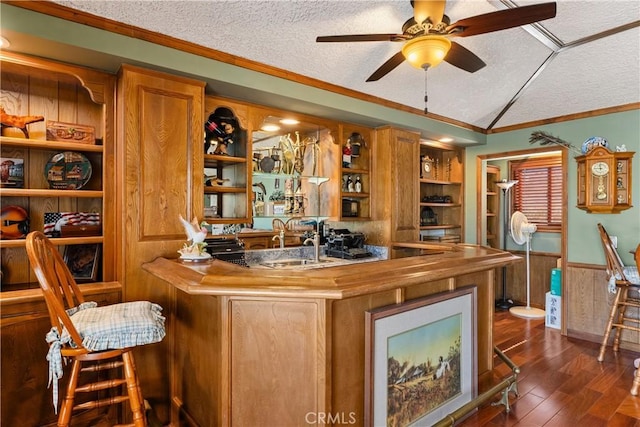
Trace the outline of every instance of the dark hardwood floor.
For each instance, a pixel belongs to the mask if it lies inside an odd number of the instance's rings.
[[[506,312],[498,312],[495,317],[494,342],[520,369],[521,373],[518,377],[518,398],[511,394],[511,411],[505,414],[503,405],[493,406],[486,404],[459,425],[466,426],[530,426],[563,427],[629,426],[640,427],[640,397],[629,394],[634,372],[633,361],[640,355],[623,350],[616,355],[611,349],[607,350],[605,361],[600,364],[596,359],[599,348],[597,344],[563,337],[558,330],[545,328],[544,320],[528,320],[515,317]],[[509,374],[509,367],[496,357],[495,370],[479,383],[479,392],[487,390]]]

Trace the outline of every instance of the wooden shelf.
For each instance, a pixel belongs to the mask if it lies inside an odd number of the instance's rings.
[[[342,174],[367,174],[369,173],[369,169],[354,168],[342,168]]]
[[[204,187],[204,193],[206,194],[229,193],[245,193],[246,191],[246,187],[234,187],[214,186]]]
[[[433,230],[446,229],[450,229],[461,228],[461,225],[457,224],[444,224],[442,225],[421,226],[420,225],[420,230]]]
[[[430,179],[420,178],[420,183],[430,184],[447,185],[462,185],[462,183],[460,182],[446,181]]]
[[[103,243],[103,236],[89,236],[85,237],[78,237],[56,238],[52,238],[48,239],[55,245],[58,246],[69,245],[84,244],[88,244]],[[0,240],[0,248],[16,248],[25,247],[26,241],[25,239],[16,239],[14,240]]]
[[[370,194],[369,193],[359,192],[361,193],[353,192],[342,192],[342,198],[366,198],[370,197]]]
[[[2,188],[0,191],[3,197],[64,197],[87,198],[103,198],[103,191],[99,190],[66,190],[44,189],[26,189],[22,188],[18,189],[14,188]]]
[[[234,164],[246,163],[248,159],[241,157],[237,157],[221,155],[204,154],[204,166],[212,168],[231,165]]]
[[[105,148],[101,145],[86,144],[65,142],[30,139],[23,138],[9,137],[2,136],[0,139],[0,145],[15,147],[45,149],[61,151],[72,151],[93,152],[102,153]]]
[[[463,206],[459,203],[434,203],[422,202],[418,205],[422,206],[437,207],[460,207]]]

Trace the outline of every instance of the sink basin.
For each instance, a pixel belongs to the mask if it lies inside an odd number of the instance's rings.
[[[261,265],[271,268],[283,268],[304,267],[308,267],[319,266],[322,264],[331,263],[335,260],[327,259],[321,259],[317,262],[312,259],[288,259],[286,260],[282,260],[266,261],[261,263]]]

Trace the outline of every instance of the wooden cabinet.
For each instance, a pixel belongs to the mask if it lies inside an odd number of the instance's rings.
[[[340,158],[339,167],[341,171],[340,194],[341,206],[340,219],[349,221],[362,220],[370,220],[371,192],[372,183],[371,174],[371,164],[373,145],[373,133],[371,129],[345,124],[340,126],[340,144],[342,152]]]
[[[175,302],[164,283],[146,273],[140,268],[141,264],[161,256],[175,258],[186,239],[184,230],[178,219],[179,215],[190,217],[201,215],[203,211],[203,137],[204,83],[194,80],[127,65],[123,65],[119,73],[117,93],[118,131],[118,197],[113,203],[118,203],[118,233],[122,257],[119,262],[124,289],[124,300],[149,300],[160,304],[167,313]],[[167,353],[170,339],[175,339],[169,334],[162,343],[136,348],[137,367],[145,399],[155,403],[154,408],[160,419],[168,418],[169,390],[174,384],[167,385],[169,364]]]
[[[109,201],[115,196],[115,178],[113,172],[114,150],[114,98],[115,76],[86,69],[10,53],[2,51],[1,58],[2,106],[7,114],[22,116],[42,116],[43,120],[27,125],[29,139],[20,129],[3,126],[0,139],[3,168],[13,175],[22,175],[22,182],[2,179],[0,193],[2,209],[17,206],[23,208],[29,216],[29,230],[44,230],[46,213],[69,212],[82,212],[94,214],[93,220],[102,222],[93,235],[84,237],[68,237],[63,234],[51,240],[65,251],[73,245],[99,245],[92,249],[97,251],[95,281],[114,281],[115,236],[114,231],[115,205]],[[24,238],[0,241],[2,252],[2,292],[39,287],[30,268],[26,254]],[[95,129],[95,140],[85,143],[47,140],[47,120],[90,126]],[[83,176],[81,189],[50,189],[50,180],[59,167],[69,167],[74,164],[63,162],[71,157],[82,160]],[[3,238],[11,233],[13,219],[6,210],[3,214]],[[65,170],[60,179],[69,179],[72,170]],[[52,167],[51,159],[57,154],[62,159]],[[58,153],[74,153],[70,156]]]
[[[116,281],[116,206],[114,202],[116,191],[114,128],[115,76],[97,71],[4,51],[0,55],[0,104],[7,114],[22,116],[43,116],[43,120],[27,125],[29,139],[20,129],[3,126],[0,141],[2,159],[19,159],[21,164],[22,184],[8,183],[0,188],[1,207],[20,206],[28,212],[31,230],[44,230],[44,213],[63,212],[87,212],[100,214],[101,228],[93,236],[71,237],[56,237],[51,239],[64,255],[66,249],[79,249],[81,245],[97,245],[99,252],[95,262],[97,283],[82,283],[81,287],[86,298],[101,304],[120,302],[121,286]],[[40,289],[27,257],[24,238],[0,241],[2,272],[0,299],[1,327],[1,384],[0,425],[54,425],[57,418],[51,401],[51,389],[47,387],[48,378],[46,356],[48,347],[44,338],[51,326],[47,309]],[[50,158],[58,153],[67,152],[82,153],[91,164],[91,178],[79,189],[51,189],[44,171]],[[48,120],[94,127],[95,139],[87,143],[47,141],[46,129]],[[79,421],[88,424],[101,424],[94,419],[97,411],[86,411]],[[70,371],[67,365],[63,379],[68,378]],[[6,224],[3,216],[3,229]]]
[[[212,141],[204,141],[204,208],[203,215],[198,215],[210,224],[221,223],[227,224],[234,223],[251,223],[251,204],[249,156],[251,151],[247,128],[248,124],[248,109],[246,105],[222,98],[207,96],[205,100],[205,130],[207,125],[217,127],[219,122],[226,123],[224,120],[231,122],[234,129],[224,154],[214,148],[219,142],[215,136]],[[213,145],[208,149],[209,144]]]
[[[419,178],[419,219],[421,240],[456,243],[460,242],[463,234],[463,169],[464,149],[433,142],[420,141],[420,161],[416,158],[412,163],[421,165],[421,178]],[[425,169],[425,162],[428,162],[428,173]]]
[[[578,198],[577,207],[591,213],[618,213],[632,207],[631,199],[632,191],[632,158],[635,152],[612,152],[604,147],[596,147],[584,155],[576,157],[578,169]]]
[[[390,127],[382,127],[375,130],[375,136],[376,149],[374,150],[373,175],[376,184],[372,189],[375,202],[371,206],[372,216],[376,221],[380,221],[380,230],[367,236],[367,242],[371,244],[391,246],[392,242],[414,242],[418,240],[420,232],[418,203],[419,199],[419,155],[420,151],[419,134]]]
[[[500,168],[492,165],[487,165],[486,170],[486,196],[485,200],[486,204],[485,216],[486,238],[485,244],[491,247],[496,248],[501,247],[500,240],[501,231],[500,228],[500,191],[497,187],[496,182],[500,181]]]

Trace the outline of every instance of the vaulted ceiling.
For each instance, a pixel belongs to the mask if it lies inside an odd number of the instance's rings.
[[[640,0],[557,0],[557,17],[534,24],[455,40],[478,56],[488,65],[473,74],[445,63],[429,70],[427,74],[428,109],[431,113],[484,129],[492,129],[640,102]],[[405,62],[377,82],[366,82],[367,78],[384,62],[401,49],[403,43],[389,42],[341,43],[316,43],[316,36],[341,34],[402,33],[402,24],[414,14],[409,0],[381,1],[326,0],[154,1],[89,1],[55,1],[62,5],[268,65],[421,110],[425,107],[425,73]],[[448,0],[445,12],[453,21],[506,8],[541,3],[541,1],[507,0]]]

